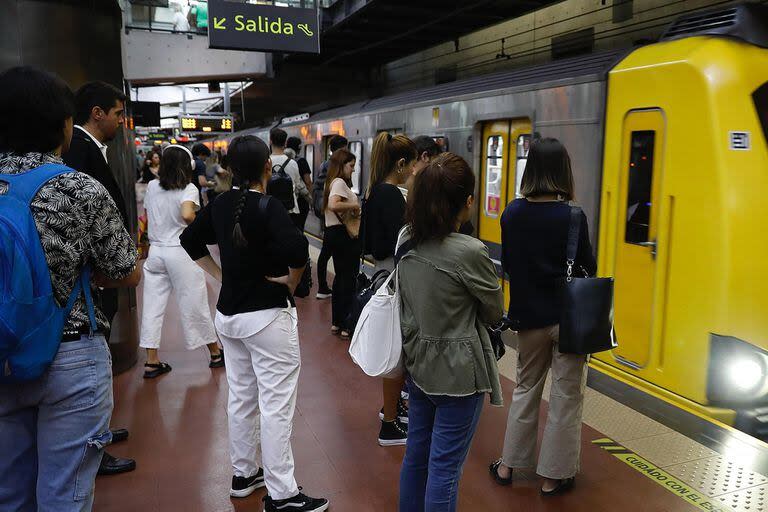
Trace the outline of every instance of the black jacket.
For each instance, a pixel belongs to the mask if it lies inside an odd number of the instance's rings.
[[[90,175],[102,184],[112,198],[121,214],[124,224],[128,227],[128,219],[125,201],[114,175],[99,149],[91,138],[80,129],[74,128],[73,135],[69,151],[62,155],[66,165],[77,171]]]

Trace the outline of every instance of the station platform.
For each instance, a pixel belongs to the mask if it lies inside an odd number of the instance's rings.
[[[757,453],[742,449],[732,453],[718,452],[588,387],[585,401],[581,469],[573,491],[560,497],[544,498],[539,495],[540,482],[533,472],[516,472],[516,481],[509,487],[496,486],[488,474],[488,464],[500,454],[514,382],[516,354],[510,349],[501,362],[505,406],[499,409],[486,404],[464,471],[460,487],[459,511],[502,512],[606,512],[627,509],[647,512],[728,511],[768,511],[768,477],[751,469]],[[181,339],[178,310],[172,298],[166,318],[160,355],[174,367],[172,372],[154,380],[142,380],[142,353],[138,366],[115,378],[115,409],[111,425],[130,429],[128,441],[108,447],[113,455],[136,458],[137,468],[133,473],[97,478],[95,508],[99,512],[175,512],[262,511],[263,488],[243,500],[229,498],[231,476],[226,415],[227,385],[224,369],[209,370],[207,349],[186,352]],[[348,343],[330,334],[331,301],[316,300],[313,292],[308,299],[298,299],[302,365],[293,437],[297,481],[309,495],[328,497],[335,512],[388,512],[397,510],[399,471],[405,447],[380,448],[376,440],[380,423],[377,415],[381,404],[381,381],[365,376],[347,355]],[[216,284],[208,281],[212,307],[217,293]]]

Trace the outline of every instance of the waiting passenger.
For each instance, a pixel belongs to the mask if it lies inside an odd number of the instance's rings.
[[[417,151],[413,142],[404,135],[392,135],[383,131],[377,137],[372,148],[369,186],[364,207],[364,233],[366,252],[374,257],[376,271],[385,270],[392,272],[395,266],[394,257],[398,234],[405,222],[405,214],[406,202],[399,187],[412,175],[417,159]],[[393,379],[383,378],[383,408],[379,414],[382,422],[377,442],[383,446],[405,445],[407,438],[408,409],[401,397],[405,376]]]
[[[285,208],[278,200],[264,194],[272,171],[269,148],[264,142],[253,136],[235,137],[230,146],[227,163],[240,186],[223,194],[201,212],[181,236],[181,243],[190,256],[207,272],[222,282],[215,321],[216,327],[227,353],[227,376],[229,387],[228,418],[231,456],[234,473],[230,495],[239,498],[248,496],[258,487],[268,487],[265,512],[287,511],[310,512],[327,510],[329,500],[311,498],[300,493],[294,477],[294,462],[290,439],[296,402],[300,362],[297,314],[292,294],[299,281],[308,257],[308,241],[294,226]],[[219,244],[222,264],[221,269],[208,253],[207,245]]]
[[[218,345],[217,338],[210,311],[205,274],[189,257],[182,247],[179,238],[184,229],[195,219],[196,211],[200,208],[198,191],[192,182],[193,154],[184,146],[172,145],[164,149],[159,174],[159,180],[153,180],[148,186],[144,201],[146,213],[150,246],[148,259],[144,263],[143,303],[140,333],[140,346],[147,351],[144,378],[155,378],[171,371],[171,366],[158,357],[163,322],[170,294],[174,291],[181,317],[181,326],[187,350],[194,350],[207,344],[210,355],[209,368],[219,368],[224,366],[224,357]]]
[[[416,177],[413,190],[409,194],[407,210],[411,250],[402,259],[398,268],[401,299],[404,363],[409,376],[409,436],[400,479],[400,511],[456,511],[459,482],[465,460],[479,420],[486,394],[490,394],[491,405],[503,405],[496,361],[486,327],[499,322],[503,314],[503,296],[496,271],[484,244],[477,239],[457,233],[459,226],[468,219],[473,201],[475,177],[467,162],[457,155],[444,152]]]
[[[322,163],[317,173],[313,182],[312,194],[313,208],[316,216],[320,219],[323,232],[325,231],[325,187],[330,159]],[[326,246],[325,238],[317,261],[318,290],[316,296],[317,299],[326,299],[331,297],[332,291],[327,282],[327,269],[328,263],[331,257],[330,248]],[[343,149],[348,150],[348,141],[345,137],[338,135],[334,135],[329,142],[329,149],[331,156],[337,151]]]
[[[352,336],[346,321],[351,308],[355,287],[355,279],[359,268],[360,246],[359,239],[351,237],[344,224],[360,217],[361,209],[358,198],[351,188],[351,180],[356,160],[356,156],[347,150],[339,149],[331,157],[324,193],[325,213],[325,224],[324,245],[327,245],[334,262],[335,275],[332,296],[332,323],[331,332],[347,340]]]
[[[523,198],[515,200],[506,207],[501,219],[502,243],[502,265],[510,284],[510,303],[508,315],[518,333],[517,383],[510,407],[502,458],[490,465],[490,472],[498,484],[505,485],[511,483],[513,469],[535,467],[538,474],[545,479],[540,493],[547,496],[559,494],[572,488],[579,465],[581,441],[583,396],[586,376],[586,356],[560,353],[558,349],[561,290],[559,283],[565,279],[566,265],[566,248],[570,222],[570,208],[567,202],[574,198],[574,184],[569,155],[559,140],[546,138],[534,142],[531,147],[521,184]],[[579,244],[575,266],[584,268],[591,276],[597,270],[589,239],[586,216],[582,214]],[[551,367],[552,375],[549,409],[538,461],[536,466],[536,446],[540,403],[547,373]]]
[[[286,144],[286,154],[295,160],[299,169],[299,174],[308,191],[312,190],[312,173],[310,165],[306,159],[301,154],[302,141],[297,137],[288,137]],[[298,205],[300,213],[298,220],[298,226],[301,231],[304,231],[307,217],[310,210],[310,205],[311,197],[301,196],[298,199]],[[289,149],[293,152],[293,157],[288,153]]]
[[[53,362],[39,379],[0,385],[0,500],[3,510],[74,512],[91,511],[93,504],[95,479],[105,447],[111,439],[109,424],[113,406],[111,358],[105,335],[111,326],[98,303],[90,305],[80,295],[66,316],[59,346]],[[103,185],[87,174],[73,171],[59,175],[46,182],[32,198],[30,208],[40,238],[57,306],[64,307],[87,266],[93,271],[92,285],[105,288],[136,287],[142,274],[136,266],[136,249],[118,208]],[[16,67],[0,74],[0,175],[25,175],[31,180],[44,164],[63,165],[61,154],[69,148],[73,132],[74,96],[64,82],[54,75],[28,67]],[[0,176],[0,202],[14,185]]]
[[[158,177],[161,157],[158,151],[153,150],[148,152],[148,154],[141,172],[141,182],[146,184]]]
[[[279,167],[291,178],[293,189],[293,207],[289,211],[290,216],[296,226],[300,226],[300,211],[298,202],[298,198],[303,198],[307,201],[311,200],[311,195],[301,175],[297,162],[285,154],[287,138],[287,134],[283,129],[275,128],[270,131],[271,159],[273,166],[273,170]]]

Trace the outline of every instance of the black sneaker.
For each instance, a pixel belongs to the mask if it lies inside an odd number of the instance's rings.
[[[408,407],[402,399],[399,399],[397,406],[397,418],[401,423],[408,424]],[[379,413],[380,420],[384,421],[384,412],[383,407]]]
[[[382,421],[378,441],[379,445],[383,447],[405,445],[407,441],[407,425],[398,421],[386,422]]]
[[[265,486],[264,475],[263,468],[260,468],[256,474],[256,475],[249,477],[233,476],[232,481],[232,486],[230,492],[230,497],[243,498],[248,496],[251,494],[257,489]]]
[[[327,510],[330,502],[324,498],[315,498],[309,497],[299,491],[299,494],[291,498],[280,500],[274,500],[268,495],[263,498],[265,505],[264,512],[276,512],[280,511],[301,512],[319,512]]]
[[[331,297],[332,295],[332,290],[326,285],[327,286],[322,286],[318,288],[318,290],[316,294],[316,299],[327,299]]]

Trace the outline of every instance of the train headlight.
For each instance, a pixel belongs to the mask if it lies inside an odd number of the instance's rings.
[[[710,335],[710,356],[707,389],[707,395],[710,402],[717,405],[729,406],[743,404],[763,403],[768,401],[768,353],[756,346],[734,337],[714,335]]]
[[[728,371],[729,377],[735,388],[744,392],[748,392],[753,390],[758,387],[765,377],[763,365],[755,358],[736,358],[732,361],[729,361],[729,366]]]

